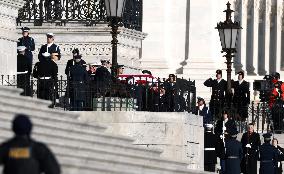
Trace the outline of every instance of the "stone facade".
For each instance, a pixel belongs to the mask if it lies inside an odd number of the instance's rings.
[[[92,27],[88,27],[83,25],[76,25],[66,24],[66,26],[56,26],[52,24],[46,24],[42,26],[34,26],[30,24],[26,24],[25,26],[29,26],[31,29],[30,36],[34,38],[36,45],[36,49],[34,53],[34,63],[39,60],[37,58],[39,50],[42,45],[46,43],[46,33],[51,32],[55,34],[55,44],[58,44],[60,47],[62,55],[62,59],[56,63],[59,65],[59,75],[63,75],[65,78],[64,71],[67,60],[72,59],[72,51],[74,48],[78,48],[84,59],[87,63],[100,62],[100,59],[106,58],[111,60],[112,52],[110,28],[106,25],[97,25]],[[141,32],[124,28],[120,28],[120,33],[118,37],[119,42],[118,49],[118,63],[126,65],[126,73],[140,71],[141,66],[140,65],[141,52],[142,40],[144,40],[147,34]],[[20,25],[18,28],[18,37],[21,37]]]
[[[17,70],[16,61],[17,54],[16,43],[17,39],[16,28],[16,19],[18,14],[18,10],[23,6],[23,0],[3,0],[5,1],[0,1],[0,10],[1,8],[0,15],[0,48],[1,46],[0,53],[0,62],[1,66],[0,70],[0,74],[7,75],[15,75]]]
[[[199,170],[203,170],[203,161],[204,133],[202,117],[186,113],[176,113],[172,112],[166,113],[144,112],[127,112],[87,112],[81,113],[80,121],[90,124],[95,123],[100,123],[108,126],[107,132],[114,134],[119,134],[135,138],[134,145],[163,150],[163,152],[160,156],[177,161],[184,161],[189,164],[188,168]]]

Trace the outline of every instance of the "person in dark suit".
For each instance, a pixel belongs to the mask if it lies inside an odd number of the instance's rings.
[[[55,97],[55,93],[54,88],[55,90],[55,85],[57,82],[58,78],[57,76],[58,72],[58,68],[57,64],[53,61],[51,60],[50,55],[51,57],[50,53],[47,52],[42,54],[43,59],[35,64],[33,71],[33,77],[38,79],[37,92],[37,97],[41,99],[50,100],[54,103],[50,106],[53,107],[54,105]]]
[[[71,60],[70,58],[67,62],[65,70],[65,75],[66,73],[67,77],[70,77],[70,69],[74,64],[75,66],[75,57],[79,55],[80,55],[79,50],[80,49],[76,48],[72,51],[73,56]],[[86,66],[86,62],[82,59],[81,58],[79,64]]]
[[[165,93],[166,100],[166,104],[165,102],[167,109],[168,112],[173,112],[175,109],[175,92],[177,91],[176,80],[176,76],[173,74],[169,74],[169,78],[164,82],[164,87],[166,94]]]
[[[248,116],[248,106],[250,102],[250,95],[249,84],[248,82],[244,80],[244,73],[245,72],[241,71],[239,72],[238,73],[238,81],[234,81],[232,85],[232,88],[234,88],[233,103],[234,106],[237,110],[237,112],[240,117],[242,121],[245,121]]]
[[[110,87],[112,80],[111,74],[108,69],[110,68],[110,62],[107,60],[101,60],[102,65],[98,68],[97,68],[95,77],[97,85],[97,93],[98,93],[102,96],[106,96],[110,89]]]
[[[199,106],[196,106],[195,113],[195,115],[198,115],[203,116],[203,124],[211,123],[213,120],[211,113],[206,105],[205,100],[202,98],[198,97],[197,100],[198,98],[197,105]]]
[[[81,55],[77,55],[76,57],[75,55],[75,63],[70,69],[70,83],[72,94],[70,95],[71,107],[71,111],[83,111],[86,106],[88,88],[89,80],[89,76],[85,67],[86,66],[81,65]]]
[[[18,52],[17,61],[17,88],[22,88],[24,91],[20,94],[26,96],[31,96],[30,80],[30,76],[31,74],[32,68],[29,63],[30,63],[28,58],[25,54],[26,47],[24,46],[18,46],[17,48]]]
[[[221,172],[224,173],[225,171],[225,144],[227,137],[229,131],[237,130],[237,128],[234,120],[231,119],[227,110],[223,110],[222,113],[223,117],[217,121],[214,131],[218,139],[217,140],[216,152],[218,157],[220,158]]]
[[[259,158],[260,164],[259,174],[269,174],[267,173],[275,174],[278,161],[278,152],[276,148],[270,144],[271,138],[272,135],[269,133],[263,135],[264,139],[264,143],[260,146],[259,154]]]
[[[61,173],[59,164],[54,155],[50,150],[44,143],[38,142],[31,138],[32,127],[33,127],[32,123],[28,116],[23,114],[17,114],[14,119],[12,123],[12,129],[15,135],[14,137],[4,142],[0,146],[0,165],[4,165],[3,173],[8,174],[37,174],[41,173],[48,174],[59,174]]]
[[[258,154],[259,148],[261,144],[260,137],[258,133],[254,132],[254,126],[251,122],[247,127],[247,132],[242,135],[241,141],[244,154],[241,164],[242,173],[245,174],[257,174],[257,164]]]
[[[47,44],[41,46],[40,51],[38,55],[39,62],[40,61],[46,59],[41,55],[46,52],[47,52],[51,54],[53,53],[57,53],[58,54],[58,58],[60,61],[61,56],[60,49],[58,45],[54,44],[54,36],[56,36],[52,33],[48,33],[46,34],[47,38]]]
[[[222,72],[221,70],[217,70],[216,73],[216,79],[213,80],[212,78],[207,79],[204,83],[205,86],[207,87],[211,87],[212,89],[211,99],[210,102],[209,106],[211,114],[212,114],[214,119],[216,120],[220,118],[220,115],[224,106],[225,98],[225,93],[227,85],[227,82],[223,79],[222,78]]]
[[[278,152],[278,160],[276,168],[276,174],[282,174],[283,172],[282,165],[281,161],[284,161],[284,149],[278,145],[279,143],[278,144],[278,139],[274,138],[273,137],[272,144],[277,150]]]
[[[225,174],[240,174],[241,172],[240,164],[243,156],[242,145],[239,141],[236,140],[238,132],[236,129],[229,129],[228,132],[228,137],[225,143]]]
[[[215,172],[215,168],[217,163],[216,148],[217,143],[217,139],[216,135],[212,132],[213,125],[211,124],[205,124],[204,142],[204,171],[206,171]]]
[[[23,27],[21,28],[22,32],[22,36],[24,37],[19,38],[17,44],[17,46],[24,46],[26,47],[25,54],[25,55],[28,59],[30,68],[32,69],[33,57],[33,53],[32,53],[35,49],[35,43],[33,38],[29,36],[29,34],[30,28],[26,27]]]

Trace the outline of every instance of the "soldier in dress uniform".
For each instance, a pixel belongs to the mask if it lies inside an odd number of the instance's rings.
[[[220,117],[221,112],[224,105],[225,99],[225,93],[227,85],[227,82],[223,79],[222,78],[222,72],[221,70],[217,70],[216,73],[216,79],[213,80],[212,78],[207,79],[204,83],[205,86],[213,88],[212,89],[212,93],[210,102],[209,106],[211,114],[212,114],[214,119],[219,119]]]
[[[228,132],[228,138],[226,139],[225,146],[225,174],[239,174],[241,173],[241,169],[240,165],[242,157],[243,157],[242,144],[238,141],[236,140],[238,132],[236,129],[229,129]]]
[[[272,144],[278,151],[278,160],[276,168],[276,174],[282,174],[283,171],[282,166],[282,162],[280,161],[284,161],[284,149],[278,145],[279,143],[278,144],[278,139],[274,138],[273,137]]]
[[[232,85],[232,88],[234,88],[233,102],[234,106],[237,110],[237,112],[243,122],[248,116],[248,106],[250,102],[250,97],[249,84],[248,82],[244,80],[244,73],[245,72],[241,71],[239,72],[238,73],[238,81],[234,81]]]
[[[211,123],[213,121],[212,116],[207,106],[206,105],[205,100],[203,98],[199,97],[197,99],[197,103],[195,115],[198,115],[203,116],[203,124]]]
[[[101,60],[101,65],[98,69],[97,67],[95,78],[96,78],[97,88],[97,93],[98,93],[103,96],[106,96],[110,89],[110,87],[112,79],[111,74],[108,69],[109,69],[111,65],[109,60]]]
[[[26,27],[23,27],[21,28],[22,32],[22,36],[24,37],[19,38],[17,44],[17,46],[25,46],[26,48],[25,55],[28,59],[29,60],[29,64],[30,68],[32,68],[33,56],[32,50],[33,52],[35,49],[35,43],[33,38],[29,36],[29,34],[30,28]]]
[[[215,169],[217,161],[216,151],[217,139],[216,135],[214,134],[212,130],[213,126],[212,124],[205,124],[204,142],[204,170],[206,171],[215,172]]]
[[[72,51],[73,56],[71,60],[70,58],[67,62],[65,70],[65,75],[66,73],[67,77],[70,77],[70,69],[74,64],[75,66],[75,57],[79,55],[80,55],[79,50],[80,49],[76,48]],[[81,58],[79,64],[84,65],[86,65],[86,62],[82,59]]]
[[[60,49],[58,45],[54,44],[54,36],[56,36],[52,33],[48,33],[46,34],[47,38],[47,44],[41,46],[40,51],[38,55],[39,62],[40,61],[44,59],[46,59],[41,55],[46,52],[47,52],[51,54],[54,53],[58,53],[58,57],[59,61],[61,57]]]
[[[217,137],[217,144],[216,151],[217,155],[220,159],[221,170],[221,174],[225,172],[225,142],[229,131],[237,130],[237,128],[234,119],[233,121],[229,115],[229,113],[227,110],[223,110],[222,113],[223,117],[219,120],[217,122],[215,128],[215,134]]]
[[[17,88],[21,88],[24,89],[23,93],[20,94],[26,96],[31,96],[30,80],[30,76],[31,74],[32,68],[30,65],[30,64],[29,60],[27,56],[25,56],[25,52],[26,48],[25,46],[18,46],[17,48],[18,52],[17,61]]]
[[[76,57],[75,55],[75,63],[70,69],[70,85],[72,93],[70,96],[71,106],[71,110],[74,111],[82,111],[86,106],[88,88],[89,80],[89,76],[86,69],[84,65],[81,65],[81,55],[77,55]]]
[[[27,115],[22,114],[18,114],[14,119],[12,125],[13,132],[15,133],[15,136],[0,145],[0,165],[4,165],[3,173],[8,174],[38,174],[42,173],[47,174],[60,174],[60,167],[54,155],[45,144],[36,141],[31,138],[32,124],[30,120]]]
[[[58,68],[57,64],[53,61],[51,60],[50,55],[51,57],[50,53],[46,52],[42,54],[43,59],[35,64],[33,71],[33,76],[38,79],[37,92],[37,97],[41,99],[50,100],[53,102],[54,102],[55,93],[54,92],[55,85],[58,79],[57,76],[58,72]],[[54,106],[55,103],[54,103],[50,106]]]
[[[247,132],[242,135],[241,141],[244,154],[241,164],[242,173],[245,174],[257,174],[257,164],[258,154],[259,148],[261,144],[260,137],[258,133],[254,132],[254,126],[251,122],[247,127]]]
[[[259,174],[275,174],[278,161],[278,153],[276,148],[270,144],[271,138],[272,135],[269,133],[263,135],[264,139],[264,143],[260,146],[259,155],[260,165]]]

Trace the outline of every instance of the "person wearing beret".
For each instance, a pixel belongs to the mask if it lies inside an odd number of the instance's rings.
[[[54,53],[58,53],[58,57],[59,61],[61,57],[60,49],[58,45],[54,44],[54,36],[56,36],[52,33],[48,33],[46,34],[47,40],[47,44],[41,46],[38,56],[39,61],[43,60],[45,58],[41,55],[46,52],[47,52],[51,54]]]
[[[250,95],[249,84],[248,82],[244,80],[244,73],[245,72],[241,71],[239,72],[238,73],[238,81],[233,81],[232,86],[233,89],[234,87],[233,104],[235,108],[236,108],[237,112],[240,117],[242,121],[245,121],[248,116],[248,106],[250,103]]]
[[[276,172],[276,167],[278,163],[278,152],[276,148],[272,145],[270,144],[272,135],[269,133],[265,133],[267,134],[263,134],[264,139],[264,143],[260,146],[259,154],[259,158],[260,164],[259,174],[275,174]]]
[[[212,88],[212,92],[209,106],[211,114],[212,114],[214,119],[217,120],[221,117],[222,108],[223,108],[225,100],[225,93],[227,86],[227,82],[223,79],[222,78],[222,72],[221,70],[217,70],[216,73],[216,79],[213,80],[212,78],[207,79],[204,83],[204,84],[206,87],[210,87]]]
[[[4,165],[3,173],[8,174],[59,174],[61,173],[59,164],[56,158],[49,148],[43,143],[38,142],[31,138],[32,127],[33,127],[32,123],[28,116],[23,114],[17,114],[14,119],[12,123],[12,129],[15,135],[14,137],[4,142],[0,146],[0,165]]]
[[[25,52],[25,56],[28,58],[29,62],[30,69],[31,67],[32,69],[33,57],[33,53],[32,53],[35,49],[35,43],[33,38],[29,36],[29,34],[30,28],[26,27],[23,27],[21,28],[22,32],[22,37],[18,39],[17,46],[25,46],[26,48]]]

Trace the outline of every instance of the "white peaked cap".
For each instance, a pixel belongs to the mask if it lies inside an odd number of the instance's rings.
[[[19,51],[25,51],[26,47],[24,46],[18,46],[17,49]]]

